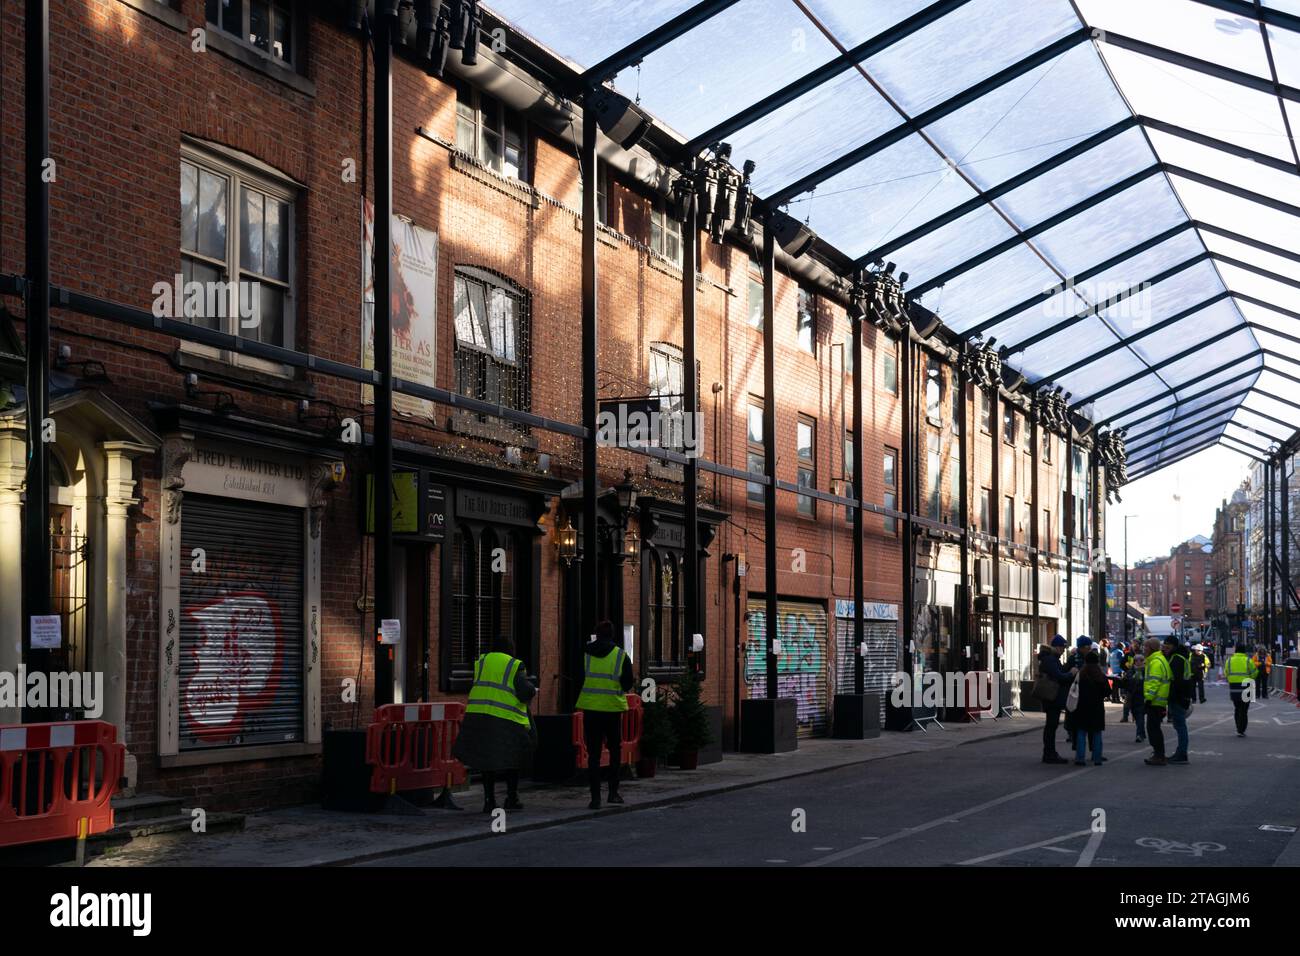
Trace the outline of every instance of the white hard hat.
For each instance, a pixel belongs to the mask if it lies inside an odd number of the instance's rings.
[[[1202,644],[1196,644],[1192,649],[1197,652],[1202,652],[1204,649]]]

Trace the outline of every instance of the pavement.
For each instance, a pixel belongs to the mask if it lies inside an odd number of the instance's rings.
[[[782,782],[791,782],[865,764],[958,749],[1031,734],[1034,741],[1019,741],[1014,748],[1037,755],[1044,715],[1033,712],[974,724],[952,723],[926,731],[887,732],[866,741],[801,738],[797,751],[768,755],[726,753],[723,760],[690,772],[661,767],[653,779],[626,779],[619,785],[626,804],[589,811],[586,785],[561,786],[521,783],[520,794],[525,810],[509,812],[505,818],[506,833],[514,835],[629,814]],[[88,866],[310,866],[343,865],[391,859],[399,863],[413,853],[498,838],[489,816],[481,814],[482,790],[474,786],[454,794],[463,811],[409,807],[405,813],[342,813],[309,805],[247,815],[243,832],[186,835],[185,839],[165,843],[137,842],[92,861]],[[504,784],[498,784],[498,800],[504,799]]]

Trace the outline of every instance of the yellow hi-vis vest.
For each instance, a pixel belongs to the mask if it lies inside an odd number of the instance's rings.
[[[626,694],[623,690],[620,679],[626,654],[623,649],[616,646],[602,658],[589,654],[584,654],[584,680],[581,692],[576,703],[577,709],[608,712],[622,712],[628,709]]]
[[[1230,686],[1243,684],[1247,679],[1251,679],[1257,676],[1259,670],[1245,653],[1239,652],[1232,655],[1225,666],[1225,676]]]
[[[1164,708],[1168,706],[1172,675],[1169,660],[1158,650],[1146,659],[1144,690],[1144,699],[1147,705],[1158,708]]]
[[[475,679],[469,693],[466,714],[484,714],[518,723],[526,727],[530,725],[526,706],[517,696],[514,690],[514,681],[523,662],[502,652],[492,652],[478,657],[475,667]]]

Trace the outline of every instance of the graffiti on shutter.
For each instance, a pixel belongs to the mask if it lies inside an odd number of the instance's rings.
[[[783,652],[777,663],[777,697],[796,699],[798,733],[801,737],[827,733],[829,685],[831,678],[827,632],[827,614],[823,605],[806,602],[778,601],[777,637],[782,643]],[[746,647],[745,678],[750,699],[765,697],[767,692],[766,667],[766,604],[761,598],[749,601],[748,637]]]
[[[892,620],[866,620],[864,624],[864,639],[867,646],[864,662],[864,691],[879,695],[879,716],[883,726],[887,699],[892,688],[892,676],[899,670],[897,622]],[[837,693],[846,694],[854,693],[855,661],[856,654],[853,638],[853,619],[840,617],[836,620],[837,648]]]
[[[303,590],[304,518],[303,510],[187,493],[182,510],[180,728],[182,750],[303,740],[304,670]],[[190,558],[195,548],[203,548],[206,568],[196,573]]]

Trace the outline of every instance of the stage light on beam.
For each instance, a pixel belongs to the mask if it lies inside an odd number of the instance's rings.
[[[589,94],[589,105],[601,130],[624,150],[630,150],[642,139],[651,126],[652,120],[625,97],[606,87],[598,87]]]

